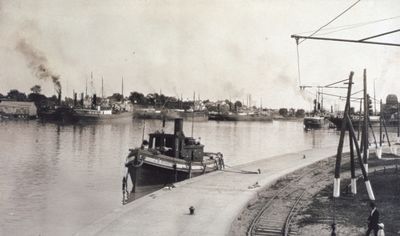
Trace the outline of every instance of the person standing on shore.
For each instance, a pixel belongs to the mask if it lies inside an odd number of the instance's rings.
[[[379,213],[377,209],[376,208],[375,204],[372,201],[370,204],[371,209],[372,209],[368,218],[368,229],[366,233],[366,236],[369,236],[371,231],[373,230],[374,231],[374,235],[377,236],[378,231],[379,229],[378,225],[379,221]]]

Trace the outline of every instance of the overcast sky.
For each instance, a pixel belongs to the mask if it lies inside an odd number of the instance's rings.
[[[38,80],[34,60],[39,60],[55,75],[59,75],[64,95],[72,96],[72,90],[83,92],[92,71],[94,90],[99,94],[101,90],[101,77],[104,77],[104,88],[106,95],[121,91],[121,78],[124,77],[125,93],[136,90],[144,93],[159,92],[172,96],[192,97],[193,91],[200,94],[201,98],[219,99],[226,98],[246,100],[246,94],[252,94],[252,98],[258,106],[262,98],[263,107],[310,107],[312,89],[301,93],[298,88],[299,82],[297,74],[296,43],[289,35],[315,30],[336,16],[354,2],[346,0],[313,0],[303,1],[267,0],[263,1],[253,0],[210,1],[174,0],[159,1],[147,0],[77,0],[0,0],[0,93],[7,93],[12,87],[27,93],[34,84],[40,84],[47,95],[54,94],[54,89],[51,80]],[[347,78],[351,70],[355,71],[356,86],[361,87],[362,69],[367,68],[370,93],[374,93],[372,84],[376,79],[376,92],[378,99],[389,93],[400,94],[400,54],[400,48],[307,40],[299,46],[302,84],[325,84]],[[357,39],[400,28],[400,0],[363,0],[327,28],[349,25],[393,17],[397,18],[322,36]],[[400,33],[374,40],[400,43]],[[334,98],[330,103],[338,102]]]

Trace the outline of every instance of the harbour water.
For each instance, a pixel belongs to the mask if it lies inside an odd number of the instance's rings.
[[[120,122],[104,123],[82,126],[62,126],[34,121],[25,122],[17,121],[0,121],[0,215],[0,235],[70,235],[121,205],[122,198],[121,181],[124,171],[123,165],[129,148],[139,146],[144,132],[146,139],[147,133],[161,129],[161,121],[124,120]],[[337,145],[338,136],[336,130],[320,130],[304,132],[302,122],[275,121],[271,122],[218,122],[210,121],[195,123],[193,133],[194,138],[201,137],[201,143],[205,144],[206,151],[223,152],[226,165],[232,166],[271,157],[276,155],[318,147],[333,146]],[[185,134],[189,136],[192,132],[192,124],[187,121],[184,125]],[[173,122],[167,122],[165,132],[172,132]]]

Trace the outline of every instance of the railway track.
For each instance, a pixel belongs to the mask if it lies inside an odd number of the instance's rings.
[[[291,223],[294,216],[301,208],[302,199],[307,195],[307,190],[312,184],[316,182],[315,177],[306,179],[305,177],[309,176],[318,175],[319,168],[314,168],[291,181],[281,189],[267,201],[263,208],[261,209],[251,223],[247,233],[248,236],[270,236],[283,235],[287,236],[292,235],[297,235],[298,231],[295,227],[292,227]]]
[[[287,236],[294,235],[298,235],[298,230],[295,225],[292,225],[292,221],[297,212],[301,209],[304,200],[313,196],[314,194],[306,190],[312,188],[313,184],[331,177],[331,174],[318,172],[320,168],[316,167],[293,179],[287,184],[278,190],[275,194],[268,198],[267,202],[263,207],[256,215],[250,225],[247,232],[247,236],[271,236],[282,235]],[[373,172],[369,175],[373,175],[377,173],[393,172],[398,170],[397,165],[387,165],[389,166],[374,167]],[[318,219],[318,222],[323,223],[332,221],[331,217]],[[338,222],[342,222],[345,220],[340,218],[335,219]],[[349,189],[350,184],[343,189]],[[358,179],[363,176],[358,175]]]

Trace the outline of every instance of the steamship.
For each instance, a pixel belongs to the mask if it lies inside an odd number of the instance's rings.
[[[324,128],[328,126],[328,122],[324,116],[307,116],[303,118],[304,129],[319,129]]]
[[[181,118],[185,120],[192,121],[192,120],[196,122],[208,121],[209,117],[207,111],[199,110],[197,110],[193,111],[192,109],[188,110],[178,109],[165,109],[157,110],[154,108],[136,108],[133,113],[133,117],[137,119],[149,119],[168,120],[172,120],[176,119]]]
[[[186,137],[183,132],[183,118],[175,119],[174,134],[169,134],[159,131],[149,134],[149,141],[144,141],[141,147],[130,150],[125,165],[127,172],[131,178],[133,185],[133,192],[136,185],[148,185],[167,184],[176,182],[224,168],[223,157],[222,153],[210,153],[204,152],[204,146],[191,137]]]
[[[224,113],[214,112],[209,114],[209,118],[210,120],[223,121],[268,121],[268,122],[273,120],[271,115],[267,114],[251,112],[234,112]]]

